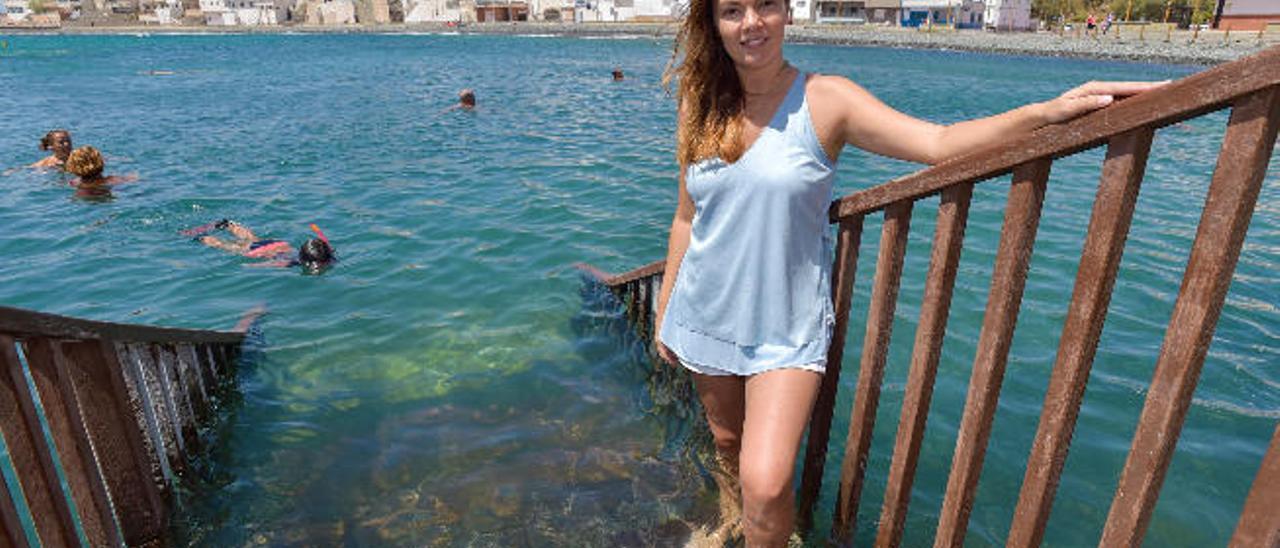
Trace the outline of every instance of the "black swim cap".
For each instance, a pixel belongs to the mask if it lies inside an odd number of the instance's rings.
[[[307,240],[300,248],[298,258],[299,262],[304,266],[311,268],[317,268],[328,264],[334,260],[333,248],[326,241],[316,238]]]

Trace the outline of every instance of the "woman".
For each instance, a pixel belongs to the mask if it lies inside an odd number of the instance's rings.
[[[64,129],[56,129],[47,133],[40,141],[39,148],[43,151],[52,151],[51,155],[30,165],[29,167],[45,169],[62,167],[72,151],[72,142],[69,132]]]
[[[740,494],[732,481],[720,481],[723,501],[741,500],[742,524],[748,546],[782,546],[794,527],[792,472],[802,435],[821,381],[834,320],[830,295],[831,244],[827,213],[838,155],[846,144],[898,159],[930,164],[1107,106],[1116,95],[1130,95],[1155,86],[1147,83],[1089,83],[1050,101],[1029,105],[992,117],[941,126],[898,113],[846,78],[803,73],[787,63],[782,48],[789,7],[784,0],[693,0],[676,40],[675,53],[664,80],[677,79],[679,188],[657,314],[658,334],[655,350],[664,361],[690,368],[714,438],[724,478],[740,479]],[[737,525],[729,522],[713,534],[719,537],[734,536]]]
[[[86,146],[75,149],[67,156],[64,166],[66,171],[77,176],[70,184],[77,188],[77,196],[84,197],[110,197],[110,187],[119,184],[131,182],[137,179],[136,175],[116,176],[107,176],[103,174],[105,164],[101,153],[95,148],[91,146]]]

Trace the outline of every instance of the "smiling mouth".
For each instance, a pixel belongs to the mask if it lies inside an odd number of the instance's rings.
[[[740,42],[741,45],[749,48],[758,47],[764,44],[767,40],[767,38],[762,37],[758,38],[747,39]]]

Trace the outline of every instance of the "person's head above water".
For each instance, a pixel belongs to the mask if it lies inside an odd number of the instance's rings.
[[[464,108],[473,108],[476,104],[476,99],[474,91],[469,88],[467,88],[460,91],[458,95],[459,99],[459,105]]]
[[[612,72],[612,76],[614,81],[620,81],[624,80],[624,75],[623,71],[619,68],[614,68]]]
[[[310,269],[319,269],[325,267],[334,260],[334,251],[331,245],[326,241],[320,238],[313,238],[308,240],[299,248],[298,255],[298,263],[305,268]]]
[[[65,170],[85,180],[91,180],[101,177],[104,167],[103,157],[97,149],[91,146],[85,146],[72,150],[65,162]]]
[[[54,156],[65,162],[72,151],[72,144],[71,137],[68,131],[64,129],[55,129],[47,133],[40,141],[40,150],[47,150],[52,151]]]

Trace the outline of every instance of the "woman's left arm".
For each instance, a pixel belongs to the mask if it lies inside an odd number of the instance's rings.
[[[839,145],[850,144],[871,152],[904,160],[928,164],[936,164],[953,157],[1027,134],[1043,126],[1063,122],[1111,104],[1115,97],[1133,95],[1164,84],[1164,82],[1091,82],[1073,89],[1050,101],[1029,104],[998,115],[946,125],[940,125],[909,116],[886,105],[861,87],[844,78],[827,76],[817,87],[823,103],[819,108],[831,118],[831,129]],[[816,126],[823,126],[823,120],[815,120]]]
[[[1028,104],[998,115],[956,123],[945,127],[940,133],[935,148],[936,159],[934,163],[1000,142],[1026,135],[1043,126],[1064,122],[1112,104],[1116,97],[1131,96],[1164,84],[1164,82],[1099,82],[1090,82],[1070,90],[1056,98],[1045,102]]]

